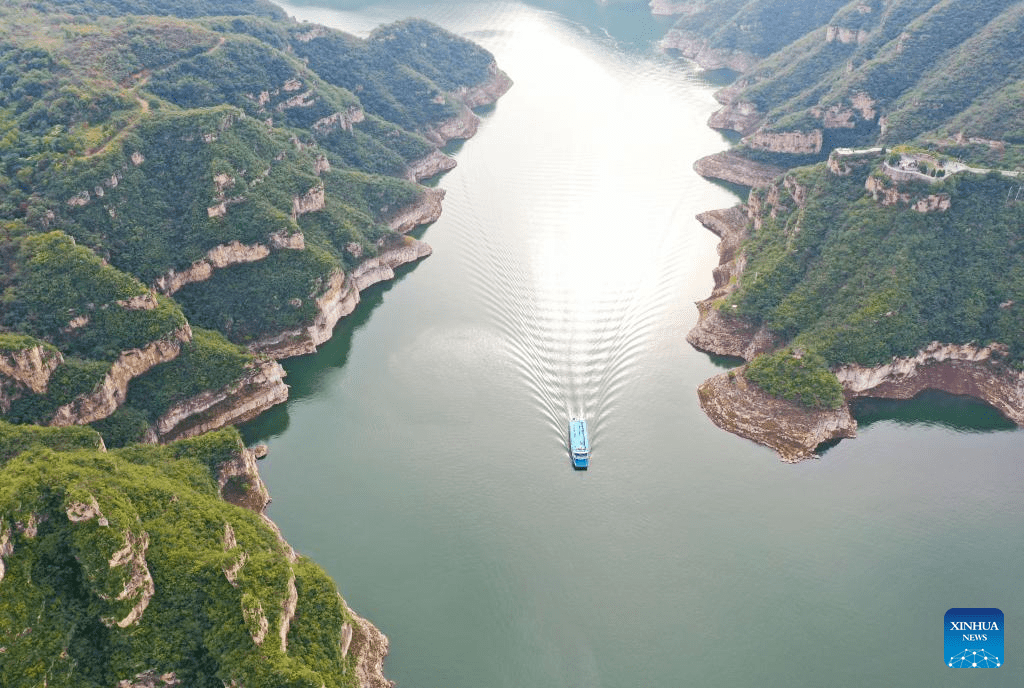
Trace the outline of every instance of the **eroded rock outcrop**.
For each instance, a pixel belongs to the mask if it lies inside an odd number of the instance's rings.
[[[154,281],[153,286],[156,290],[165,295],[172,295],[188,284],[207,280],[212,276],[214,269],[220,269],[236,265],[262,260],[270,254],[271,248],[280,249],[302,250],[305,246],[304,237],[301,232],[286,234],[282,232],[275,232],[268,236],[270,246],[258,243],[254,244],[244,244],[234,241],[211,248],[202,259],[195,262],[188,268],[182,271],[171,270]]]
[[[727,68],[739,72],[744,72],[752,68],[760,60],[757,56],[743,51],[712,48],[709,44],[708,38],[689,31],[674,28],[667,33],[661,42],[662,49],[675,50],[687,58],[694,60],[702,69],[711,70]]]
[[[63,356],[53,347],[41,344],[27,348],[10,351],[0,351],[0,413],[8,413],[11,403],[26,391],[36,394],[46,394],[51,374],[63,363]]]
[[[171,688],[181,685],[181,680],[177,678],[175,672],[158,673],[154,668],[150,670],[137,674],[134,679],[123,679],[118,682],[117,688]]]
[[[84,425],[105,418],[113,413],[125,400],[129,382],[157,365],[173,360],[179,355],[182,344],[191,340],[192,334],[190,326],[185,324],[166,337],[148,344],[144,347],[123,351],[94,390],[90,393],[79,396],[69,403],[58,408],[50,424],[54,426]]]
[[[455,159],[443,153],[442,151],[436,149],[422,158],[409,163],[406,170],[406,178],[412,181],[418,182],[436,175],[453,169],[457,164]]]
[[[870,35],[869,31],[862,29],[855,29],[833,25],[826,26],[826,43],[837,42],[843,44],[850,44],[859,45],[867,41]]]
[[[1018,425],[1024,425],[1024,373],[1002,364],[1003,347],[996,345],[982,347],[972,344],[953,344],[934,342],[914,356],[897,358],[885,365],[868,367],[850,364],[834,370],[849,397],[873,397],[908,400],[927,388],[977,398],[992,406]]]
[[[743,139],[744,143],[755,149],[776,153],[809,155],[821,153],[823,144],[823,132],[819,128],[809,131],[796,131],[774,132],[759,131],[749,135]]]
[[[270,500],[269,493],[258,471],[257,457],[265,453],[265,447],[255,448],[240,447],[238,453],[233,459],[221,463],[216,469],[216,477],[221,497],[231,503],[251,510],[262,515]],[[280,530],[274,530],[279,534]]]
[[[294,618],[297,606],[298,598],[298,594],[295,582],[295,576],[293,572],[289,577],[286,587],[286,595],[282,602],[278,629],[282,652],[287,652],[287,637],[291,623]]]
[[[146,437],[149,442],[165,442],[194,436],[233,424],[243,423],[256,417],[271,407],[287,400],[288,388],[284,381],[285,371],[280,364],[272,360],[260,360],[253,364],[242,378],[218,390],[207,391],[174,405],[157,420]]]
[[[697,349],[719,355],[732,356],[750,360],[757,354],[773,350],[781,343],[767,328],[752,323],[723,311],[716,305],[735,288],[736,280],[743,271],[744,258],[739,249],[747,237],[748,216],[740,206],[727,209],[712,211],[698,215],[698,219],[703,225],[722,239],[718,246],[720,262],[714,271],[715,286],[710,297],[697,303],[699,314],[698,322],[687,335],[686,340]]]
[[[14,553],[13,538],[12,531],[9,525],[3,522],[3,519],[0,519],[0,582],[2,582],[6,572],[5,559],[9,558]]]
[[[305,214],[319,211],[325,207],[326,195],[324,184],[320,183],[309,190],[303,195],[293,197],[292,202],[292,219],[295,220],[300,216]]]
[[[355,622],[349,647],[349,651],[353,652],[357,658],[355,672],[361,688],[392,688],[395,684],[384,677],[383,672],[383,661],[389,650],[389,642],[387,637],[371,623],[354,612],[346,603],[346,611]]]
[[[440,123],[426,127],[421,133],[430,141],[436,145],[441,146],[452,140],[470,138],[476,133],[481,120],[473,113],[472,109],[493,103],[510,89],[513,84],[512,79],[492,62],[489,68],[489,77],[483,82],[473,87],[462,87],[453,94],[461,103],[460,111],[455,117]]]
[[[757,187],[767,186],[784,173],[784,169],[771,165],[750,160],[730,151],[724,151],[697,160],[694,165],[695,171],[702,176],[717,179],[744,186]]]
[[[765,117],[754,103],[738,100],[729,100],[718,110],[711,115],[708,121],[708,125],[713,128],[718,129],[735,131],[744,136],[755,132]]]
[[[951,207],[951,196],[945,193],[933,194],[927,194],[916,197],[911,193],[902,191],[896,186],[888,183],[882,178],[870,174],[865,181],[865,188],[879,204],[884,206],[905,205],[920,213],[940,212],[947,210]]]
[[[149,544],[149,534],[144,532],[137,536],[126,530],[124,547],[114,553],[109,561],[110,569],[124,568],[126,580],[122,591],[114,598],[118,601],[134,600],[133,606],[126,616],[119,620],[105,617],[104,622],[108,625],[116,625],[120,628],[125,628],[137,622],[143,614],[155,592],[155,586],[146,561],[146,554]]]
[[[835,410],[810,409],[799,404],[774,397],[764,392],[745,378],[744,367],[714,377],[704,382],[697,390],[702,409],[718,427],[774,449],[785,462],[795,462],[814,457],[814,451],[822,443],[855,436],[857,425],[846,404]]]
[[[285,331],[251,344],[250,349],[258,353],[264,353],[276,358],[283,358],[316,352],[316,347],[329,339],[338,320],[354,310],[359,301],[359,292],[371,285],[394,277],[394,268],[404,264],[414,262],[431,254],[431,248],[424,242],[406,236],[403,245],[382,251],[379,255],[365,260],[347,276],[339,270],[333,274],[323,294],[317,298],[317,315],[311,325],[300,329]]]
[[[248,560],[248,554],[246,551],[239,549],[235,536],[234,530],[230,523],[225,523],[225,531],[223,541],[224,550],[228,552],[238,549],[238,556],[235,562],[223,569],[226,578],[231,585],[237,587],[237,581],[238,575],[244,567]]]
[[[387,224],[396,232],[405,233],[418,226],[436,221],[442,213],[442,202],[446,193],[444,189],[436,188],[423,188],[419,199],[414,203],[409,205],[390,215],[386,219]]]
[[[488,78],[478,85],[471,87],[462,87],[454,93],[468,108],[475,108],[494,103],[503,95],[509,91],[513,84],[512,79],[496,65],[493,61],[488,68]]]

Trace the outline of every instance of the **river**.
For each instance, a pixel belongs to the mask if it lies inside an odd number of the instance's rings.
[[[724,365],[692,349],[683,339],[712,283],[716,238],[694,220],[695,213],[735,203],[735,194],[694,174],[693,161],[729,145],[705,124],[722,78],[655,49],[669,23],[650,17],[643,3],[599,5],[584,1],[467,0],[365,3],[322,0],[317,5],[283,5],[290,14],[364,35],[380,22],[421,15],[486,46],[516,85],[487,112],[477,137],[452,149],[459,166],[438,182],[448,190],[443,217],[421,233],[435,254],[364,296],[364,302],[317,354],[286,362],[292,399],[244,428],[247,439],[270,444],[260,468],[274,498],[269,513],[296,549],[325,566],[356,611],[377,623],[393,643],[384,671],[403,688],[631,688],[637,686],[961,686],[966,677],[943,665],[942,616],[950,607],[999,607],[1008,623],[1005,666],[970,676],[973,685],[1024,686],[1024,600],[1018,579],[1024,567],[1024,487],[1020,432],[983,405],[940,395],[900,404],[863,404],[859,437],[824,451],[821,460],[786,466],[768,450],[719,430],[700,412],[695,387]],[[583,414],[592,426],[593,458],[589,472],[571,470],[564,434],[572,414]]]

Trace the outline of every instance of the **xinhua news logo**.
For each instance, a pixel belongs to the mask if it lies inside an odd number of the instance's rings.
[[[947,611],[944,618],[944,663],[950,668],[999,668],[1004,662],[1004,615],[998,608],[954,608]]]

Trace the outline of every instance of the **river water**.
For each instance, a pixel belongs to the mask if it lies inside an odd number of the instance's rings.
[[[981,404],[935,395],[908,403],[862,404],[860,437],[828,449],[819,461],[782,465],[772,452],[714,428],[698,407],[695,387],[723,365],[689,347],[683,336],[696,320],[694,302],[710,293],[716,239],[693,219],[697,212],[735,203],[734,192],[701,179],[691,170],[694,160],[729,145],[705,125],[720,78],[658,51],[654,44],[669,24],[648,16],[645,3],[599,6],[582,0],[523,3],[500,0],[365,4],[322,1],[320,5],[284,6],[293,15],[363,35],[381,22],[422,15],[486,46],[517,83],[496,106],[487,110],[478,136],[452,150],[460,165],[439,181],[448,190],[443,217],[422,234],[435,253],[388,285],[374,287],[318,354],[286,362],[292,400],[245,427],[246,438],[271,445],[261,469],[274,499],[269,512],[293,546],[325,567],[355,609],[378,624],[393,642],[384,672],[403,687],[852,686],[1024,685],[1024,600],[1019,581],[1024,562],[1024,488],[1020,432]],[[1005,666],[966,676],[943,665],[942,616],[950,607],[999,607],[1007,618]],[[565,439],[567,420],[576,413],[590,420],[594,455],[589,472],[571,470]]]

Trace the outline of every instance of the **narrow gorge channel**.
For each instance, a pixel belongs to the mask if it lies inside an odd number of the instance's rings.
[[[268,512],[294,547],[327,568],[351,606],[391,638],[384,673],[400,686],[573,687],[656,685],[819,686],[822,676],[843,676],[847,685],[953,686],[934,627],[948,607],[997,606],[1011,619],[1024,616],[1024,599],[1007,596],[1024,561],[1024,549],[1005,534],[1023,532],[1020,432],[998,421],[986,407],[944,396],[898,406],[864,402],[860,436],[825,451],[822,460],[787,466],[770,450],[718,430],[701,411],[695,389],[723,368],[684,341],[711,286],[718,239],[695,220],[698,213],[735,204],[734,192],[698,177],[693,161],[728,147],[726,139],[706,126],[721,79],[656,48],[669,23],[649,16],[646,5],[491,1],[284,5],[294,16],[364,35],[379,23],[417,14],[491,49],[516,86],[485,111],[478,135],[450,149],[459,165],[436,182],[447,191],[440,220],[415,234],[429,242],[434,254],[370,290],[316,354],[285,361],[291,399],[245,427],[246,438],[270,445],[260,468],[274,500]],[[575,413],[593,421],[594,457],[588,473],[571,471],[565,443],[566,421]],[[1024,685],[1024,664],[1007,661],[998,685]],[[1006,651],[1024,651],[1014,632]]]

